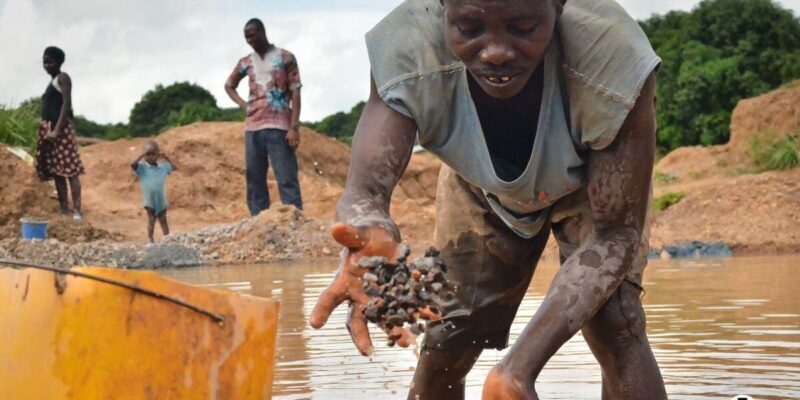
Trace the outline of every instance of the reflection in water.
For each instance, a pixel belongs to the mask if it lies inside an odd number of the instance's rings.
[[[690,261],[652,262],[645,275],[646,294],[643,300],[648,317],[648,334],[665,379],[670,397],[677,399],[726,399],[738,394],[747,394],[759,399],[800,399],[800,277],[800,257],[747,258]],[[374,334],[376,351],[371,361],[358,355],[344,327],[345,307],[338,308],[324,329],[316,331],[308,326],[308,316],[319,294],[332,277],[335,261],[327,261],[314,265],[227,266],[161,271],[167,275],[193,283],[240,291],[281,300],[281,309],[274,394],[276,399],[404,398],[416,363],[413,351],[386,347],[380,334]],[[598,399],[600,395],[600,370],[583,339],[578,335],[566,344],[549,362],[537,382],[538,394],[544,399]],[[558,265],[544,264],[539,267],[512,328],[513,341],[538,307]],[[481,384],[489,369],[502,358],[504,351],[485,351],[468,377],[467,398],[480,399]]]

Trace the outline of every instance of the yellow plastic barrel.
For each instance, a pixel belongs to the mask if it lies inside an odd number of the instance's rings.
[[[279,306],[278,302],[237,293],[198,287],[165,278],[155,273],[95,267],[77,268],[72,270],[133,285],[178,299],[194,309],[126,288],[85,278],[28,268],[17,269],[0,267],[0,399],[263,399],[271,397]]]

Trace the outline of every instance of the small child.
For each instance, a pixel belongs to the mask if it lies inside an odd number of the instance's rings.
[[[136,160],[131,163],[131,167],[140,180],[145,209],[148,215],[148,234],[149,242],[153,243],[154,228],[156,219],[158,219],[164,236],[169,234],[166,212],[168,204],[165,185],[166,177],[176,168],[166,155],[160,152],[159,146],[154,140],[149,140],[143,144],[143,153]],[[163,158],[165,162],[159,163],[159,158]]]

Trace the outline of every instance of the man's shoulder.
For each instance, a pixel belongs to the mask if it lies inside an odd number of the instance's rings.
[[[248,54],[243,56],[238,59],[237,64],[240,66],[248,66],[252,64],[252,52]]]
[[[276,47],[275,51],[277,51],[284,61],[294,60],[295,59],[295,55],[290,51],[286,49],[282,48]]]
[[[373,76],[379,89],[400,79],[405,79],[417,75],[452,69],[454,65],[459,63],[447,46],[445,41],[443,27],[443,10],[438,0],[406,0],[384,18],[365,35]]]

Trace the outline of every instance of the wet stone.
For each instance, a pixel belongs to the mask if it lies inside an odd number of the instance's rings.
[[[364,314],[367,320],[388,329],[399,327],[405,328],[415,336],[424,332],[425,327],[420,321],[424,319],[436,320],[442,317],[441,309],[453,310],[462,307],[446,279],[446,263],[436,248],[429,248],[424,256],[409,263],[410,249],[405,245],[401,245],[397,262],[393,263],[383,257],[366,257],[359,260],[359,266],[367,270],[362,278],[366,294],[371,298],[364,310]],[[396,341],[390,338],[388,344],[393,345]]]

